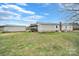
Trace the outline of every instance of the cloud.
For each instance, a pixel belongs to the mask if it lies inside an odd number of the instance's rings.
[[[3,20],[20,20],[30,22],[34,23],[35,22],[36,22],[44,17],[45,16],[37,15],[33,15],[25,17],[22,16],[16,13],[9,11],[7,11],[3,10],[5,11],[0,11],[0,19]]]
[[[0,20],[20,20],[22,19],[18,16],[14,17],[16,16],[9,15],[11,16],[0,16]]]
[[[29,16],[22,18],[23,21],[29,24],[35,23],[44,17],[45,16],[37,15],[31,15],[33,16]]]
[[[26,18],[31,19],[35,19],[33,20],[37,19],[35,20],[43,18],[43,16],[37,15],[33,15]]]
[[[0,8],[9,8],[7,6],[3,5],[1,5]]]
[[[40,3],[41,6],[42,4],[42,7],[46,7],[51,5],[51,3],[41,3],[43,4]]]
[[[50,14],[48,13],[44,13],[44,15],[48,16]]]
[[[4,16],[0,17],[1,20],[9,20],[13,18],[13,16]]]
[[[0,19],[3,20],[7,20],[16,19],[20,19],[21,14],[20,16],[19,14],[9,11],[2,10],[1,12],[0,10]]]
[[[59,3],[59,5],[60,7],[65,9],[70,10],[74,9],[75,10],[79,10],[79,4],[75,3]]]
[[[27,14],[35,14],[35,12],[28,10],[26,10],[14,4],[4,4],[6,5],[1,5],[0,8],[0,10],[8,10],[15,9],[17,11]],[[20,5],[26,5],[28,4],[22,3],[17,3]]]
[[[28,4],[26,3],[16,3],[19,5],[24,6],[28,6]]]
[[[16,20],[17,21],[21,21],[25,23],[32,23],[36,22],[44,17],[45,16],[40,15],[36,15],[36,13],[32,11],[28,10],[26,10],[22,8],[19,6],[16,5],[18,4],[2,4],[4,5],[0,5],[0,18],[1,20],[5,20],[8,21],[6,20],[12,21]],[[23,13],[28,14],[30,14],[30,16],[25,16],[27,17],[22,16]],[[18,5],[23,5],[24,6],[26,4],[20,4]],[[20,13],[17,13],[18,10]],[[12,10],[16,10],[16,12],[14,11]]]
[[[44,3],[44,5],[49,6],[47,5],[51,5],[51,3]]]
[[[63,4],[61,3],[58,4],[60,8],[64,8]]]
[[[22,19],[25,21],[30,21],[35,22],[43,18],[45,16],[37,15],[31,15],[33,16],[28,16]]]
[[[6,8],[12,8],[23,13],[30,14],[35,14],[35,12],[27,10],[25,10],[22,8],[16,5],[4,5],[1,7]]]
[[[24,6],[28,6],[28,4],[26,3],[4,3],[4,5],[19,5]]]
[[[62,8],[68,7],[72,7],[73,5],[73,3],[59,3],[58,5]]]
[[[21,16],[19,14],[9,11],[2,10],[1,9],[0,14],[4,14],[5,16],[5,14],[10,15]]]

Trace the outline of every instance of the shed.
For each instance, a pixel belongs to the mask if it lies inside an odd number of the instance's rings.
[[[22,31],[26,31],[26,26],[14,25],[3,25],[1,26],[0,27],[0,31],[5,32],[15,32]]]
[[[68,32],[69,31],[73,31],[73,25],[70,23],[63,23],[61,27],[61,31]]]
[[[38,28],[38,32],[53,32],[60,31],[60,29],[59,24],[53,23],[38,23],[38,27],[36,28]]]
[[[30,24],[32,25],[30,26],[33,32],[35,29],[35,31],[42,32],[63,32],[61,31],[65,32],[69,31],[73,31],[73,25],[69,23],[62,23],[64,24],[60,23],[59,24],[57,23],[38,23],[34,24]]]

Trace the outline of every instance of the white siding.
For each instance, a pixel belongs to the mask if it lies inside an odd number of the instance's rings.
[[[40,24],[38,26],[38,32],[48,32],[59,31],[59,25],[47,25],[43,24],[44,25]],[[55,27],[57,26],[57,28]]]
[[[26,31],[26,27],[22,26],[21,27],[19,26],[6,26],[8,27],[4,27],[3,31],[7,32],[11,32],[22,31]]]
[[[68,26],[63,25],[62,27],[62,31],[73,31],[73,26],[68,25]]]
[[[3,31],[3,27],[0,27],[0,31]]]

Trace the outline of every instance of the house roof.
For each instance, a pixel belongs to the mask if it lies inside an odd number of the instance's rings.
[[[62,23],[62,25],[72,25],[72,23]]]
[[[39,24],[44,25],[60,25],[60,23],[37,23],[39,26]],[[61,23],[62,25],[67,26],[72,26],[74,24],[70,23]]]
[[[43,23],[40,22],[36,24],[48,25],[60,25],[57,23]]]

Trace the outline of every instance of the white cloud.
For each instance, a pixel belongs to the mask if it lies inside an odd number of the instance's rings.
[[[13,16],[4,16],[0,17],[1,20],[9,20],[13,18]]]
[[[58,7],[64,8],[64,5],[63,7],[62,3],[57,4],[60,6]]]
[[[75,3],[77,4],[73,3],[59,3],[59,5],[61,8],[68,9],[73,10],[71,9],[78,10],[79,10],[79,4]]]
[[[30,22],[34,23],[35,22],[36,22],[44,17],[44,16],[39,15],[35,15],[24,17],[23,17],[20,15],[16,13],[9,11],[0,11],[0,13],[1,15],[4,14],[2,15],[4,16],[0,16],[0,19],[3,20],[20,20]],[[7,15],[8,16],[5,16],[3,15]]]
[[[68,7],[72,5],[73,4],[67,3],[59,3],[58,5],[62,8],[67,7],[68,5]]]
[[[4,4],[6,5],[1,5],[0,8],[0,10],[5,10],[3,9],[7,10],[14,9],[23,13],[30,14],[35,14],[35,12],[27,10],[24,9],[16,5],[10,4]],[[26,5],[28,4],[20,3],[18,4],[22,5]]]
[[[3,5],[1,5],[0,8],[9,8],[7,6]]]
[[[37,15],[33,15],[26,18],[31,19],[37,19],[35,20],[43,18],[43,16]]]
[[[25,21],[30,21],[35,22],[43,18],[45,16],[35,15],[31,15],[33,16],[29,16],[22,19]]]
[[[48,13],[43,14],[46,15],[46,16],[50,14]]]
[[[8,7],[5,5],[1,5],[0,7],[0,11],[2,11],[6,9],[7,11]]]
[[[28,14],[35,14],[35,12],[27,10],[25,10],[22,8],[18,6],[14,5],[6,5],[6,7],[16,9],[18,11]]]
[[[3,14],[12,15],[21,16],[19,14],[9,11],[2,10],[1,12],[0,10],[0,14]]]
[[[46,7],[51,5],[51,3],[41,3],[43,4],[40,3],[41,6],[42,4],[42,7]]]
[[[0,19],[3,20],[20,20],[22,19],[18,16],[14,17],[16,16],[9,15],[11,16],[1,16]]]
[[[16,19],[20,19],[21,14],[20,16],[19,14],[9,11],[8,11],[2,10],[4,11],[0,11],[0,19],[3,20],[7,20]]]
[[[51,4],[52,3],[45,3],[43,4],[47,6]]]
[[[3,4],[5,5],[1,5],[0,8],[0,19],[3,20],[16,20],[20,21],[20,20],[25,22],[32,23],[36,22],[44,17],[45,16],[37,15],[36,14],[36,13],[32,11],[26,10],[14,4],[13,5],[9,4]],[[23,13],[30,14],[32,16],[29,16],[23,17],[22,14],[18,14],[12,10],[9,9],[13,9],[19,11]],[[24,4],[19,4],[22,5],[26,5]],[[8,16],[3,16],[6,15]]]
[[[16,3],[19,5],[24,6],[28,6],[28,4],[24,3]]]
[[[37,22],[41,19],[45,17],[44,16],[38,15],[31,15],[33,16],[29,16],[22,19],[27,22],[28,22],[28,24],[36,23]]]

